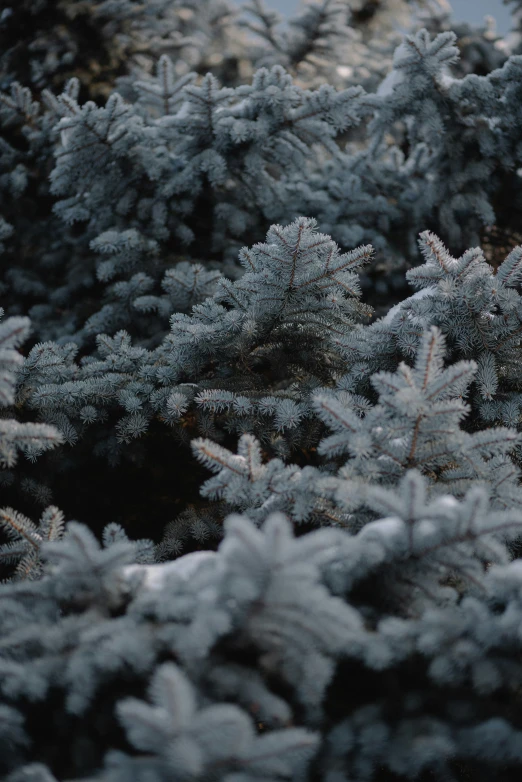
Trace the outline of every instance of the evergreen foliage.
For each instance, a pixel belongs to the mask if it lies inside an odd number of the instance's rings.
[[[522,282],[521,5],[513,0],[513,30],[502,39],[489,21],[480,29],[452,21],[446,0],[310,0],[286,23],[260,0],[238,7],[228,0],[22,0],[0,11],[0,292],[6,316],[0,325],[0,775],[8,782],[189,782],[515,782],[522,766],[521,692],[522,392]]]

